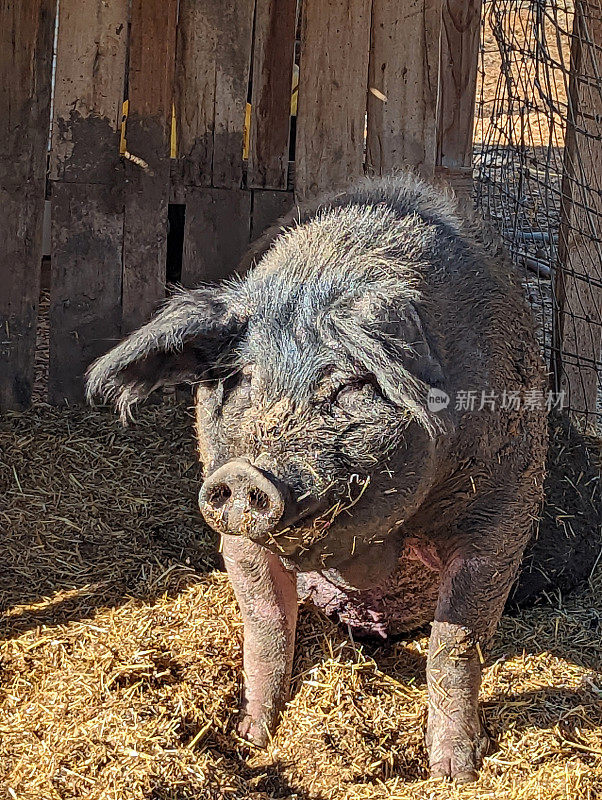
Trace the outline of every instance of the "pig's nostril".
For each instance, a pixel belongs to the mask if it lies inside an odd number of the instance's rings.
[[[263,511],[269,508],[270,502],[268,495],[260,489],[254,488],[248,492],[248,502],[250,507],[254,510],[259,511]]]
[[[227,484],[223,483],[212,487],[208,493],[207,499],[209,504],[215,508],[219,508],[226,504],[233,494],[230,488]]]

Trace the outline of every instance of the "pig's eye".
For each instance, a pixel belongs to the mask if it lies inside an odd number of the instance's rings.
[[[373,380],[367,376],[366,378],[356,379],[340,386],[336,388],[329,401],[329,405],[336,405],[342,407],[346,407],[366,401],[373,400],[376,394],[376,389]]]

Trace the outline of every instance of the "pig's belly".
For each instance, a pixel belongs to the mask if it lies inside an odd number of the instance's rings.
[[[439,580],[439,572],[412,557],[409,553],[403,553],[393,573],[380,585],[367,590],[349,590],[333,583],[320,572],[297,573],[297,585],[300,598],[311,602],[329,616],[349,627],[355,636],[377,636],[386,637],[415,630],[433,620],[437,599]]]

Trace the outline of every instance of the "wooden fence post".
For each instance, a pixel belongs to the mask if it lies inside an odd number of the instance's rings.
[[[296,0],[257,0],[255,21],[249,157],[247,184],[249,188],[286,190],[288,170],[291,93],[295,42]]]
[[[441,16],[441,0],[414,0],[400,5],[389,0],[374,0],[372,10],[372,26],[369,77],[367,145],[367,168],[370,173],[385,174],[396,168],[412,165],[426,177],[432,177],[435,162],[436,140],[436,124]]]
[[[83,375],[92,360],[103,353],[119,339],[121,328],[122,251],[123,243],[123,167],[119,154],[119,135],[122,110],[127,42],[128,0],[116,0],[108,4],[102,0],[60,0],[51,163],[52,195],[52,260],[48,397],[51,403],[76,402],[83,400]]]
[[[304,0],[296,145],[295,192],[298,198],[309,197],[323,191],[336,190],[363,173],[365,117],[367,104],[368,62],[370,43],[370,20],[371,0]]]
[[[561,218],[559,233],[559,253],[555,281],[555,325],[553,370],[557,389],[565,392],[565,403],[576,418],[587,426],[594,421],[600,384],[602,380],[602,250],[600,224],[602,213],[602,9],[599,0],[576,0],[571,51],[571,71],[568,95],[568,115],[565,142]]]
[[[249,139],[249,154],[247,176],[247,187],[252,189],[251,228],[251,240],[255,239],[270,225],[289,211],[293,204],[292,192],[287,192],[291,114],[291,88],[294,62],[297,13],[297,0],[257,0],[256,6],[252,70],[253,74]]]
[[[249,243],[251,194],[241,188],[243,176],[243,134],[250,65],[255,0],[203,0],[181,0],[177,39],[175,103],[178,152],[172,175],[172,201],[186,204],[181,281],[185,286],[193,286],[203,281],[218,279],[235,269]]]
[[[436,173],[453,186],[459,197],[470,198],[472,194],[472,155],[476,85],[481,23],[481,0],[444,0],[442,12],[437,133]]]
[[[178,188],[182,186],[212,186],[213,136],[216,77],[216,55],[218,32],[218,0],[199,3],[194,0],[181,0],[178,18],[174,94],[177,141],[177,151],[171,178]]]
[[[49,121],[52,51],[56,0],[0,0],[0,319],[0,409],[23,409],[29,404],[34,380],[34,359],[42,251],[42,228]]]
[[[165,294],[168,204],[170,187],[170,145],[175,59],[177,0],[132,0],[128,84],[129,111],[126,126],[127,149],[125,171],[126,179],[123,259],[122,324],[124,333],[147,321]]]

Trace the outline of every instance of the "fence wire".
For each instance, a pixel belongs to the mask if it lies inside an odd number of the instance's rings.
[[[483,0],[482,32],[478,76],[475,133],[475,182],[477,203],[499,230],[514,260],[524,272],[525,284],[539,325],[541,342],[554,387],[565,392],[565,406],[582,417],[587,425],[602,428],[602,0]]]

